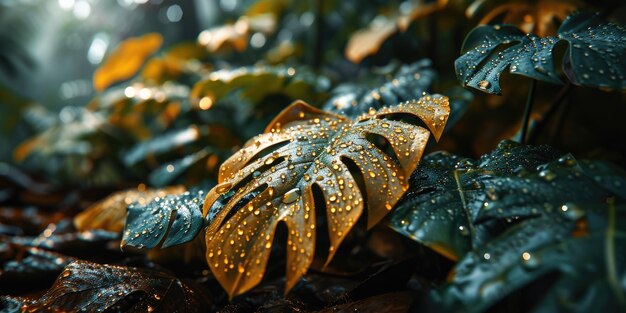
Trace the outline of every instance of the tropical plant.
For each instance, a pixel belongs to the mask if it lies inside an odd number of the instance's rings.
[[[620,3],[564,0],[508,1],[316,1],[260,0],[181,3],[117,1],[130,14],[149,14],[156,9],[161,19],[195,30],[196,41],[172,40],[172,34],[150,30],[124,37],[92,74],[92,99],[81,106],[69,105],[57,110],[48,103],[37,103],[12,84],[0,84],[0,136],[6,157],[0,161],[0,310],[11,312],[83,311],[123,312],[286,311],[309,312],[359,311],[532,312],[626,311],[626,139],[624,93],[626,89],[626,36]],[[0,30],[0,48],[0,73],[14,72],[25,62],[21,34]],[[0,8],[15,8],[21,24],[35,3],[8,2]],[[45,4],[70,8],[73,15],[85,14],[80,5],[101,5],[88,0]],[[222,13],[208,19],[204,5],[212,5]],[[88,41],[96,46],[107,34],[104,29]]]

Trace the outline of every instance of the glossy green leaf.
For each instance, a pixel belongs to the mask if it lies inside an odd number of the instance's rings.
[[[482,205],[488,198],[489,191],[485,187],[485,183],[496,177],[507,177],[521,169],[533,169],[539,165],[558,157],[558,153],[547,146],[525,146],[509,141],[502,141],[494,151],[476,160],[463,158],[444,152],[438,152],[425,157],[411,177],[409,190],[393,211],[388,222],[389,226],[400,233],[428,246],[451,259],[456,259],[472,249],[484,243],[490,236],[488,227],[475,227],[474,222]]]
[[[7,296],[0,296],[0,309],[2,312],[11,313],[16,313],[21,312],[21,308],[27,300],[23,298]]]
[[[510,73],[522,75],[538,80],[553,83],[562,83],[558,70],[555,67],[554,60],[560,56],[555,55],[555,46],[561,41],[568,42],[568,48],[563,58],[562,69],[570,82],[577,85],[609,89],[626,90],[626,30],[624,26],[604,21],[600,16],[588,13],[578,13],[569,16],[560,27],[556,36],[540,38],[533,34],[526,34],[512,25],[480,26],[471,31],[466,37],[462,50],[463,55],[455,61],[457,77],[462,84],[488,93],[501,94],[501,88],[499,83],[500,75],[508,68]]]
[[[482,183],[487,193],[487,197],[480,207],[477,217],[478,222],[495,218],[499,219],[508,218],[521,218],[532,217],[540,214],[544,211],[550,213],[558,208],[563,204],[568,202],[581,203],[602,203],[607,197],[624,195],[623,190],[617,193],[613,190],[605,187],[612,181],[621,181],[614,178],[618,172],[614,173],[596,169],[588,164],[586,172],[571,155],[567,154],[552,162],[538,166],[535,170],[520,170],[513,176],[492,177]],[[600,185],[597,180],[604,183]]]
[[[626,231],[626,205],[607,204],[564,205],[551,213],[522,221],[488,244],[467,254],[456,266],[451,281],[442,288],[432,293],[427,304],[431,310],[454,312],[481,312],[491,307],[500,300],[530,285],[535,287],[526,288],[525,301],[532,297],[533,307],[526,307],[535,312],[615,312],[626,309]],[[583,224],[585,233],[575,232]]]
[[[144,205],[136,203],[129,206],[121,247],[130,246],[141,248],[150,248],[159,247],[164,248],[192,241],[204,226],[204,218],[202,214],[202,207],[206,194],[203,188],[193,188],[179,195],[169,195],[162,198],[157,198]]]
[[[178,177],[185,173],[192,166],[201,160],[205,159],[206,157],[210,155],[210,148],[206,148],[187,155],[177,160],[161,165],[150,173],[147,180],[153,185],[159,187],[163,187],[170,184]]]
[[[135,146],[124,156],[123,161],[127,166],[131,166],[139,162],[149,156],[170,151],[181,146],[189,144],[199,139],[201,135],[205,135],[208,130],[206,127],[200,128],[192,124],[190,127],[174,130],[141,142]]]
[[[421,98],[424,93],[429,93],[437,75],[435,71],[432,67],[432,61],[424,59],[409,65],[403,65],[393,73],[386,73],[387,75],[379,77],[369,84],[365,83],[348,83],[337,86],[332,92],[331,97],[324,105],[325,110],[342,114],[353,118],[362,114],[366,113],[371,109],[376,110],[385,106],[391,106],[399,103]]]
[[[52,283],[58,274],[60,274],[64,267],[75,260],[75,258],[38,248],[9,245],[9,251],[1,251],[0,264],[0,294],[16,294],[33,289],[33,287],[46,288]],[[4,258],[8,255],[8,261]]]
[[[106,310],[113,312],[200,312],[205,310],[210,304],[199,290],[166,273],[147,269],[109,265],[103,265],[82,261],[78,261],[68,265],[59,276],[53,286],[42,296],[31,303],[26,303],[22,309],[29,312],[70,311],[98,312]]]

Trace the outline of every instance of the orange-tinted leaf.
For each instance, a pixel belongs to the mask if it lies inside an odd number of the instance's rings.
[[[185,188],[181,186],[174,186],[162,189],[146,189],[145,186],[140,188],[117,192],[98,202],[92,205],[84,211],[74,217],[74,223],[76,227],[79,231],[84,231],[96,229],[102,229],[114,232],[122,232],[126,219],[127,208],[130,204],[137,203],[144,205],[156,197],[161,197],[171,194],[180,194],[184,192]]]
[[[246,9],[245,15],[250,17],[255,16],[266,14],[271,14],[277,16],[281,14],[287,7],[291,1],[289,0],[258,0],[253,4]]]
[[[394,20],[385,18],[379,23],[375,24],[371,24],[368,28],[360,30],[353,34],[346,46],[345,53],[347,59],[354,63],[359,63],[367,56],[375,54],[386,40],[397,31],[397,26]]]
[[[252,32],[261,32],[267,34],[275,33],[278,22],[278,18],[290,2],[289,0],[261,0],[250,6],[244,15],[239,18],[235,23],[227,24],[202,31],[198,37],[199,44],[205,47],[210,52],[220,52],[229,48],[239,52],[244,51],[247,47],[249,37]]]
[[[249,32],[249,24],[244,20],[240,20],[233,24],[229,24],[205,30],[200,33],[198,37],[198,42],[210,52],[216,52],[224,50],[227,47],[231,48],[238,52],[244,51],[247,47]]]
[[[270,123],[265,133],[254,138],[224,163],[220,169],[218,185],[208,193],[204,206],[204,214],[214,218],[207,230],[207,260],[215,276],[231,297],[240,294],[253,287],[262,279],[271,249],[275,230],[279,222],[284,222],[289,230],[287,253],[286,292],[290,289],[307,270],[314,257],[316,220],[315,206],[326,208],[330,241],[328,263],[343,240],[362,214],[367,203],[369,227],[373,226],[389,212],[408,187],[407,179],[417,165],[430,134],[428,130],[412,123],[389,119],[401,116],[421,119],[438,139],[444,128],[449,113],[448,98],[438,95],[424,97],[419,100],[374,110],[353,120],[343,116],[325,112],[301,102],[292,104]],[[375,145],[376,139],[388,140],[390,152],[386,153]],[[217,200],[226,203],[220,213],[213,212],[212,207]],[[314,199],[314,189],[322,192],[325,201],[317,204]],[[354,175],[363,175],[365,190],[360,190]],[[358,168],[359,174],[350,172],[351,167]]]
[[[438,0],[430,3],[416,3],[411,9],[406,12],[397,12],[389,16],[379,16],[370,23],[367,28],[361,29],[354,33],[348,42],[345,49],[345,55],[347,59],[354,63],[359,63],[368,56],[375,54],[386,40],[398,31],[405,32],[413,21],[417,20],[432,14],[437,11],[444,8],[447,4],[449,0]]]
[[[128,39],[120,44],[117,48],[107,59],[103,65],[98,68],[94,74],[93,81],[95,90],[100,91],[119,81],[128,79],[135,75],[147,59],[147,57],[157,51],[161,46],[163,39],[161,35],[157,33],[151,33],[143,36]]]
[[[527,33],[533,33],[541,37],[550,36],[555,35],[559,25],[564,21],[566,17],[584,5],[582,2],[575,0],[546,0],[548,1],[524,2],[518,1],[499,5],[488,12],[482,18],[479,23],[482,24],[488,24],[496,20],[501,24],[511,24],[515,25],[523,31]],[[473,17],[478,14],[480,6],[485,5],[481,2],[479,6],[470,6],[465,13],[469,17]]]

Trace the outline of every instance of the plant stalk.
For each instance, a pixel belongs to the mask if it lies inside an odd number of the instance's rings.
[[[525,144],[527,135],[530,117],[530,114],[532,110],[532,106],[536,87],[536,80],[532,78],[527,98],[522,121],[522,126],[520,139],[520,143]]]
[[[531,130],[529,135],[528,142],[531,143],[535,143],[539,135],[543,132],[546,127],[548,123],[552,118],[559,110],[564,102],[565,97],[568,93],[572,86],[571,83],[568,82],[561,88],[551,103],[549,107],[541,117],[541,118]]]

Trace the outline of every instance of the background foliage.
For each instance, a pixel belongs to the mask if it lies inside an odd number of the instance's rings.
[[[538,0],[534,1],[450,0],[368,1],[210,0],[182,1],[11,0],[0,2],[0,172],[0,309],[8,312],[64,310],[162,312],[340,311],[501,312],[626,311],[626,172],[625,99],[626,7],[619,1]],[[250,239],[248,235],[219,236],[235,221],[258,199],[292,204],[300,195],[270,166],[279,156],[296,158],[297,151],[316,152],[311,141],[298,138],[323,133],[324,117],[352,119],[358,125],[393,124],[400,131],[384,137],[354,135],[349,141],[367,143],[372,151],[390,168],[407,163],[393,152],[403,136],[417,133],[407,125],[431,127],[432,120],[393,116],[407,104],[440,99],[442,93],[450,111],[435,133],[441,140],[427,142],[421,163],[400,180],[403,187],[387,203],[368,193],[389,191],[394,185],[375,176],[386,171],[366,163],[345,168],[370,211],[349,225],[325,220],[333,195],[308,184],[312,198],[306,203],[317,218],[312,223],[291,225],[251,210],[249,222],[269,226],[264,264],[237,263],[254,249],[228,249]],[[253,138],[275,137],[266,126],[275,124],[280,118],[302,126],[312,122],[311,134],[294,132],[289,153],[269,144],[259,148]],[[305,247],[310,261],[297,277],[289,276],[291,249]],[[219,174],[250,149],[254,169]],[[226,266],[242,275],[249,271],[260,275],[240,286],[217,271]],[[311,245],[294,244],[294,233],[312,225],[316,228]],[[315,108],[298,111],[282,110],[299,99]],[[268,196],[260,187],[270,185],[278,192]],[[291,169],[306,182],[307,170]],[[296,118],[288,112],[318,112]],[[421,153],[408,154],[416,163]],[[306,163],[319,164],[317,156]]]

